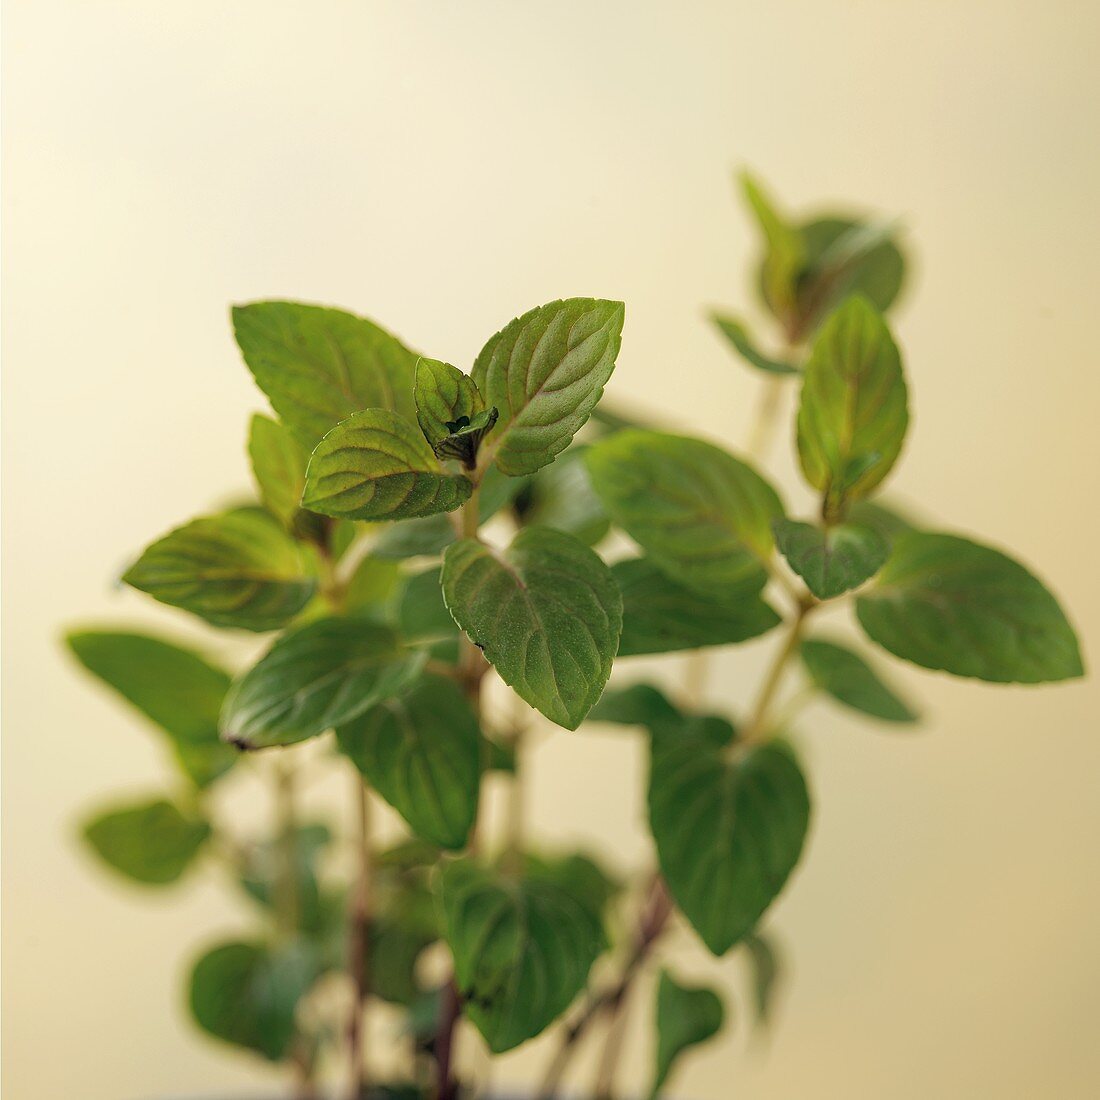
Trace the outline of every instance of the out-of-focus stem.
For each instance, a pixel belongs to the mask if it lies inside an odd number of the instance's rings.
[[[368,1082],[364,1051],[363,1036],[369,988],[369,926],[373,872],[373,858],[369,792],[357,772],[355,779],[358,828],[358,873],[352,896],[349,917],[348,968],[353,984],[353,1002],[348,1022],[347,1039],[349,1063],[348,1100],[359,1100],[366,1092]]]

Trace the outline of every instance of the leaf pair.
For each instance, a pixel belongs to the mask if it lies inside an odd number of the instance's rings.
[[[539,1033],[568,1007],[586,982],[593,963],[606,946],[600,908],[589,893],[568,888],[568,880],[550,868],[529,865],[520,877],[507,877],[469,861],[458,861],[445,866],[438,882],[445,935],[454,960],[456,984],[465,1003],[465,1013],[483,1035],[493,1053],[505,1052]]]
[[[799,859],[809,824],[810,803],[806,785],[792,749],[778,742],[747,746],[738,744],[734,727],[722,717],[681,713],[659,690],[643,683],[621,691],[607,693],[591,716],[592,720],[642,726],[650,732],[651,758],[648,797],[650,828],[656,843],[661,872],[676,903],[711,951],[719,956],[750,933],[782,888]]]
[[[493,463],[509,477],[530,474],[554,460],[587,419],[613,369],[620,342],[623,317],[622,304],[592,299],[571,299],[540,306],[512,322],[487,343],[468,377],[446,363],[421,359],[416,372],[415,404],[420,433],[405,417],[384,408],[358,412],[332,429],[314,450],[307,473],[304,506],[321,513],[355,519],[379,520],[427,516],[459,507],[472,493],[471,479],[445,471],[438,459],[457,458],[468,469]]]

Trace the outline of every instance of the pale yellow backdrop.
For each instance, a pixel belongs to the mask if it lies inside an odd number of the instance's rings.
[[[113,619],[166,626],[177,617],[109,584],[132,552],[154,535],[247,484],[242,432],[259,399],[229,337],[227,303],[273,295],[344,305],[381,320],[423,351],[464,365],[498,325],[529,306],[566,294],[616,296],[628,302],[626,337],[611,391],[712,438],[742,441],[757,389],[701,320],[706,303],[746,306],[751,233],[732,196],[731,169],[752,164],[792,206],[848,198],[905,218],[919,270],[897,319],[913,388],[914,425],[895,488],[951,528],[975,531],[1033,563],[1072,611],[1092,664],[1100,651],[1098,378],[1100,6],[1071,0],[769,0],[765,2],[370,2],[7,0],[5,25],[4,778],[4,1081],[7,1100],[135,1100],[230,1091],[265,1074],[197,1035],[179,1009],[184,959],[204,937],[239,926],[235,901],[214,881],[151,897],[101,879],[73,844],[73,821],[101,796],[161,784],[163,758],[140,724],[77,677],[56,645],[64,622]],[[896,678],[923,701],[929,719],[919,734],[886,733],[821,706],[807,712],[800,735],[812,770],[817,812],[807,858],[771,918],[794,968],[770,1044],[748,1043],[744,1006],[727,1036],[686,1062],[676,1092],[690,1100],[1036,1100],[1090,1100],[1100,1094],[1100,725],[1093,685],[998,689],[897,667]],[[640,754],[629,738],[560,732],[536,752],[535,823],[644,863]],[[741,706],[773,639],[718,659],[713,701]],[[712,963],[687,935],[671,951],[687,974],[714,974],[744,1002],[739,962]],[[785,437],[774,449],[776,475],[793,505],[804,506]],[[500,1078],[521,1083],[542,1048],[530,1046],[503,1061]],[[628,1058],[631,1083],[647,1075],[640,1022]]]

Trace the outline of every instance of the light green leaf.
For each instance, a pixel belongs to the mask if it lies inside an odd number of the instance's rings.
[[[795,573],[802,577],[811,593],[819,599],[831,599],[859,586],[879,571],[889,555],[889,542],[874,528],[854,523],[845,523],[822,528],[806,523],[783,519],[773,524],[777,547]]]
[[[261,499],[265,507],[290,530],[300,510],[305,483],[305,474],[308,454],[284,425],[266,416],[255,414],[251,420],[248,447],[253,473]]]
[[[418,422],[426,440],[439,458],[455,458],[471,469],[475,466],[480,443],[497,422],[497,410],[488,409],[473,379],[451,365],[422,357],[417,366],[415,396]]]
[[[583,446],[573,446],[562,454],[556,461],[533,477],[526,489],[517,496],[514,507],[520,522],[526,526],[547,526],[573,535],[587,545],[594,546],[606,536],[610,527],[610,520],[592,486],[584,456],[587,448]]]
[[[117,807],[100,813],[85,823],[82,830],[85,840],[105,863],[129,879],[148,885],[165,885],[176,882],[192,863],[210,834],[210,827],[206,822],[186,815],[164,798]]]
[[[853,296],[829,317],[815,341],[805,370],[797,426],[797,442],[802,469],[809,483],[823,493],[827,517],[841,518],[847,501],[863,497],[880,484],[893,466],[902,446],[908,422],[907,393],[899,352],[882,317],[866,299]]]
[[[807,672],[815,685],[841,703],[853,709],[888,722],[907,723],[915,722],[918,716],[898,695],[885,684],[874,670],[855,652],[834,642],[815,637],[801,642],[800,655]]]
[[[412,419],[415,412],[413,401],[414,371],[417,356],[391,335],[372,322],[343,311],[294,302],[268,301],[235,307],[232,312],[236,339],[246,362],[261,390],[268,396],[275,411],[308,451],[333,427],[357,411],[382,407]]]
[[[623,628],[618,654],[620,658],[635,655],[667,652],[738,643],[765,633],[781,621],[779,615],[755,593],[728,598],[723,595],[706,597],[669,579],[646,558],[619,561],[611,569],[623,598]]]
[[[628,533],[666,574],[706,595],[756,593],[768,579],[763,565],[773,550],[772,521],[784,513],[776,492],[750,467],[724,451],[701,440],[656,432],[627,430],[600,441],[589,450],[587,460],[594,486],[614,522]]]
[[[298,1003],[320,974],[318,955],[313,947],[299,941],[277,948],[255,943],[235,942],[224,943],[206,951],[194,964],[190,978],[189,1001],[193,1017],[204,1031],[223,1041],[255,1051],[274,1063],[285,1057],[295,1034],[295,1014]]]
[[[849,520],[875,529],[889,542],[893,542],[898,536],[919,529],[920,525],[909,515],[879,498],[874,500],[863,500],[855,502],[849,510]]]
[[[727,315],[715,313],[710,316],[713,323],[744,360],[757,369],[769,374],[785,376],[800,373],[799,368],[791,363],[768,356],[761,352],[752,341],[743,323]]]
[[[1026,568],[996,550],[952,535],[915,532],[898,538],[890,558],[871,588],[857,598],[857,615],[866,635],[896,656],[931,669],[993,682],[1033,683],[1063,680],[1084,674],[1076,635],[1054,596]]]
[[[790,749],[775,742],[733,750],[715,739],[716,724],[709,727],[685,727],[678,736],[663,735],[653,738],[649,794],[649,817],[663,875],[675,901],[712,953],[720,956],[751,931],[783,887],[800,856],[808,826],[810,805],[804,779]]]
[[[592,964],[606,945],[600,919],[561,885],[529,872],[522,878],[502,878],[466,860],[444,865],[440,880],[440,894],[446,939],[454,959],[456,983],[464,1000],[465,1011],[495,1054],[510,1050],[540,1032],[565,1010],[585,984]]]
[[[742,193],[760,229],[765,249],[762,264],[762,287],[766,302],[779,319],[788,324],[795,306],[798,277],[805,261],[805,245],[799,230],[780,215],[758,181],[747,171],[742,171],[740,178]]]
[[[190,611],[216,626],[265,631],[280,628],[303,609],[313,594],[316,582],[306,575],[306,563],[301,551],[274,518],[257,508],[242,508],[195,520],[172,531],[148,547],[121,579],[161,602]]]
[[[499,421],[485,448],[503,473],[514,476],[532,473],[551,462],[567,446],[594,409],[612,372],[620,346],[625,306],[620,302],[578,298],[541,305],[513,321],[489,340],[474,364],[471,375],[487,405],[499,409]]]
[[[346,613],[382,620],[388,617],[394,599],[399,588],[400,574],[398,563],[370,553],[362,557],[347,583],[343,597],[343,607]]]
[[[407,421],[385,409],[372,409],[353,415],[332,429],[318,444],[309,461],[303,506],[323,514],[358,520],[401,519],[451,511],[463,504],[471,495],[472,485],[467,478],[447,474],[419,432]]]
[[[723,1004],[718,994],[709,988],[679,985],[667,970],[662,970],[658,983],[656,1020],[658,1038],[655,1076],[650,1096],[655,1098],[665,1085],[672,1067],[683,1052],[712,1038],[722,1028],[725,1016]]]
[[[574,730],[598,699],[609,676],[622,625],[622,601],[610,570],[594,552],[571,536],[545,528],[527,528],[518,535],[506,552],[497,552],[480,542],[465,539],[449,547],[445,553],[442,580],[445,603],[455,619],[513,690],[552,721]]]
[[[478,721],[457,684],[439,676],[424,676],[404,694],[379,704],[337,729],[338,747],[348,756],[377,792],[399,812],[416,835],[445,849],[463,848],[477,814],[480,776],[481,736]]]
[[[230,768],[240,754],[220,741],[218,733],[218,715],[231,678],[228,673],[209,664],[197,653],[151,636],[127,632],[79,629],[66,635],[67,644],[80,663],[166,733],[182,769],[197,786],[204,787]]]
[[[772,937],[759,932],[754,932],[747,935],[742,941],[748,953],[756,1025],[765,1029],[769,1026],[773,1010],[777,986],[782,973],[781,957]]]
[[[282,636],[256,665],[234,682],[224,702],[220,724],[223,739],[244,749],[257,749],[303,741],[350,721],[373,706],[399,693],[420,674],[424,658],[401,649],[394,634],[386,627],[360,619],[325,618],[310,623]]]

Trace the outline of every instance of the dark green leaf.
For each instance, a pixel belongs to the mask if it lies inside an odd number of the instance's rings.
[[[117,692],[167,734],[182,768],[197,786],[203,787],[226,772],[237,759],[237,752],[219,741],[217,717],[230,682],[229,674],[211,665],[196,653],[151,636],[127,632],[84,630],[71,632],[65,640],[83,666]]]
[[[265,507],[289,529],[293,524],[299,512],[305,484],[305,476],[308,454],[284,425],[266,416],[255,414],[251,422],[248,447],[253,473],[261,499]]]
[[[495,1054],[506,1051],[538,1034],[567,1008],[586,982],[591,966],[606,945],[601,923],[592,911],[557,883],[531,873],[519,879],[499,877],[466,860],[445,865],[439,883],[446,938],[454,959],[455,979],[464,1001],[465,1011]]]
[[[118,807],[96,815],[83,826],[83,836],[105,863],[128,878],[149,885],[165,885],[177,881],[192,863],[211,831],[207,823],[184,814],[174,804],[162,799]]]
[[[297,1004],[317,978],[320,969],[316,949],[299,942],[277,949],[254,943],[228,942],[207,951],[195,963],[191,974],[189,999],[192,1015],[202,1029],[219,1039],[255,1051],[272,1062],[285,1058],[295,1034],[295,1015]]]
[[[712,989],[681,985],[675,981],[666,969],[660,973],[657,994],[657,1030],[658,1038],[655,1077],[650,1096],[656,1097],[665,1084],[674,1064],[685,1050],[711,1039],[723,1026],[725,1013],[721,999]]]
[[[795,573],[802,577],[811,593],[819,599],[830,599],[859,586],[879,571],[889,555],[889,542],[874,528],[854,523],[846,523],[820,528],[811,524],[784,519],[775,521],[773,527],[777,547]]]
[[[890,689],[859,655],[844,646],[818,638],[804,640],[801,644],[800,656],[807,671],[816,686],[844,705],[887,722],[909,723],[917,721],[918,715]]]
[[[894,655],[931,669],[988,681],[1032,683],[1069,679],[1084,674],[1076,635],[1054,596],[1023,566],[995,550],[952,535],[915,532],[898,538],[888,562],[871,588],[857,598],[857,616],[867,635]]]
[[[408,642],[434,641],[458,634],[459,627],[445,605],[441,585],[441,567],[436,567],[411,575],[407,580],[398,613],[399,626],[403,639]]]
[[[628,533],[661,569],[677,580],[706,594],[758,592],[768,579],[763,564],[773,550],[772,521],[784,513],[776,492],[750,467],[716,447],[697,439],[654,432],[627,430],[599,442],[589,450],[587,460],[595,488],[614,522]]]
[[[622,601],[610,571],[598,555],[570,535],[544,528],[527,528],[518,535],[506,552],[497,552],[479,541],[463,540],[446,549],[442,576],[444,599],[452,615],[513,690],[552,721],[574,730],[598,699],[609,676],[622,625]]]
[[[389,1003],[406,1006],[411,1005],[422,992],[416,973],[419,957],[436,938],[401,920],[379,918],[371,922],[369,932],[369,953],[367,961],[368,987],[374,995]]]
[[[755,593],[731,597],[722,595],[705,597],[669,579],[646,558],[623,560],[611,568],[623,598],[623,629],[618,654],[620,658],[633,655],[659,653],[738,643],[765,633],[781,621],[779,615]]]
[[[293,302],[268,301],[233,308],[234,335],[250,370],[280,418],[310,451],[327,431],[357,411],[384,407],[410,419],[415,413],[413,402],[414,369],[417,357],[389,333],[367,320],[342,311]]]
[[[463,504],[473,491],[469,479],[448,474],[413,424],[384,409],[372,409],[355,414],[332,429],[319,443],[310,457],[303,506],[326,515],[363,520],[403,519],[451,511]]]
[[[349,721],[376,704],[396,695],[418,676],[424,659],[401,649],[394,634],[384,626],[359,619],[329,618],[315,621],[282,636],[253,668],[234,682],[226,698],[220,720],[223,739],[248,750],[303,741]]]
[[[604,538],[610,527],[610,519],[593,489],[587,467],[583,460],[586,447],[574,446],[562,454],[557,461],[539,472],[515,502],[515,509],[520,520],[526,526],[547,526],[573,535],[588,545],[594,546]]]
[[[742,322],[727,315],[714,313],[710,318],[718,329],[744,360],[757,369],[773,375],[790,375],[800,373],[799,368],[791,363],[765,355],[755,346]]]
[[[759,932],[751,932],[742,941],[748,952],[756,1025],[765,1028],[769,1025],[773,1011],[777,985],[782,973],[781,958],[772,938]]]
[[[828,517],[841,517],[847,501],[863,497],[880,484],[897,460],[908,424],[907,393],[899,353],[883,318],[865,298],[852,297],[829,317],[815,341],[805,371],[798,417],[797,442],[802,469],[809,483],[822,492]]]
[[[438,676],[424,676],[403,695],[380,703],[337,730],[338,744],[378,793],[399,812],[416,835],[443,848],[454,849],[464,846],[477,814],[481,763],[481,736],[478,721],[459,687],[452,681]]]
[[[549,303],[522,315],[490,339],[473,365],[472,376],[487,405],[499,409],[499,421],[485,448],[503,473],[513,476],[529,474],[550,463],[568,445],[594,409],[613,370],[620,345],[625,306],[618,302],[578,298]]]
[[[318,881],[318,863],[332,839],[331,830],[323,824],[315,823],[298,827],[292,835],[295,895],[293,899],[298,929],[315,937],[325,932],[332,914],[321,893]],[[283,836],[249,845],[240,877],[240,885],[250,897],[267,909],[274,911],[285,901],[281,893],[289,879],[286,840]]]
[[[809,798],[802,774],[790,750],[776,742],[739,749],[717,743],[711,730],[684,729],[680,735],[653,738],[649,794],[650,825],[656,843],[662,873],[680,909],[714,955],[721,955],[751,930],[782,889],[801,853],[809,821]]]
[[[151,544],[123,576],[124,582],[166,604],[188,610],[214,625],[262,632],[280,628],[306,606],[314,591],[315,581],[306,576],[306,563],[301,551],[273,517],[256,508],[244,508],[194,520]]]
[[[684,719],[683,714],[660,690],[648,684],[638,683],[625,688],[613,688],[606,690],[588,716],[588,721],[644,727],[652,733],[672,725],[678,726]]]
[[[580,904],[588,908],[597,918],[602,920],[611,901],[621,891],[621,884],[607,870],[591,857],[580,853],[572,853],[564,856],[546,857],[528,854],[525,863],[527,876],[555,884],[568,893]]]

